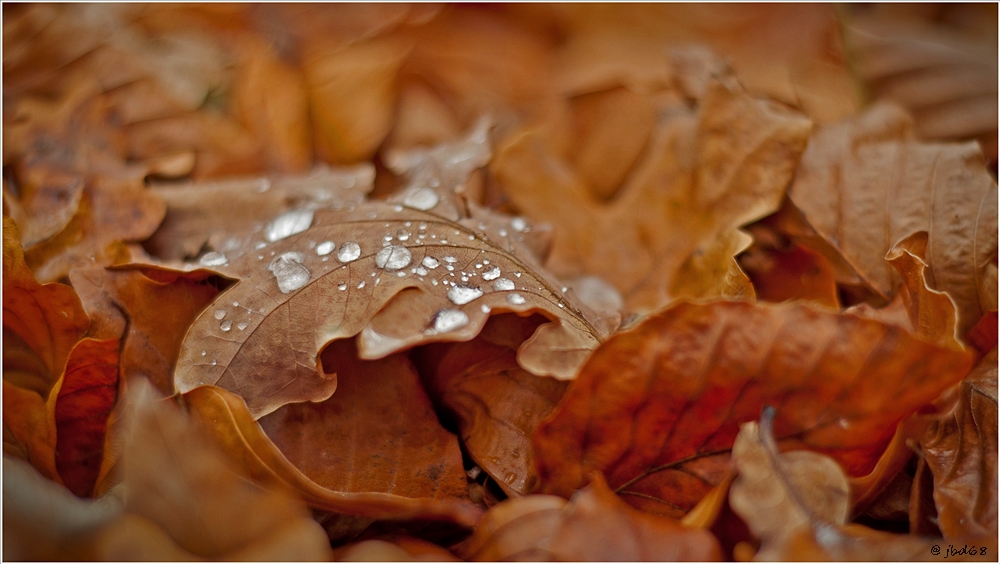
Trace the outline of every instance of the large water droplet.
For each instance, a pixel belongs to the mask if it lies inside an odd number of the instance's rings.
[[[306,258],[303,254],[295,252],[287,252],[278,256],[269,264],[268,268],[274,275],[279,289],[282,293],[286,294],[299,289],[306,285],[310,278],[310,271],[302,263]]]
[[[312,224],[314,213],[312,209],[300,209],[286,212],[280,215],[267,225],[264,235],[265,239],[270,242],[274,242],[304,231],[308,229]]]
[[[224,310],[219,309],[215,311],[214,316],[215,320],[221,320],[226,317],[227,312]]]
[[[326,241],[319,243],[316,247],[316,254],[320,256],[324,256],[329,254],[333,251],[335,247],[335,243],[330,241]]]
[[[405,196],[404,203],[408,206],[420,210],[429,210],[435,207],[439,201],[439,195],[434,191],[425,187],[413,189]]]
[[[501,271],[499,267],[494,266],[494,267],[484,271],[482,275],[483,279],[488,281],[493,280],[499,277],[501,273]]]
[[[507,296],[507,300],[509,304],[516,305],[523,305],[526,301],[524,297],[517,293],[512,293]]]
[[[506,278],[500,278],[493,283],[493,289],[497,291],[507,291],[514,290],[515,286],[514,282]]]
[[[224,332],[227,332],[231,330],[232,322],[228,320],[225,320],[227,321],[223,321],[220,325],[220,329]]]
[[[466,304],[474,300],[483,295],[482,289],[461,285],[454,286],[448,291],[447,295],[448,299],[457,305]]]
[[[214,266],[224,266],[228,264],[228,258],[222,253],[213,251],[207,253],[200,258],[200,264],[211,267]]]
[[[358,243],[350,241],[342,244],[340,249],[337,254],[338,260],[342,263],[348,263],[358,259],[361,253],[361,249]]]
[[[380,268],[391,271],[402,269],[409,265],[411,261],[411,253],[407,247],[392,245],[383,248],[378,252],[375,258],[376,265]]]
[[[434,319],[433,330],[438,333],[451,331],[466,325],[469,321],[468,316],[463,312],[459,310],[445,309],[438,312]]]

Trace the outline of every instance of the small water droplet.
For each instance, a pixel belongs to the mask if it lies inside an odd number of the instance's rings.
[[[402,212],[403,210],[403,206],[398,204],[393,206],[393,210],[396,212]]]
[[[520,232],[524,232],[527,228],[527,223],[523,218],[519,217],[514,217],[510,223],[512,228],[516,231]]]
[[[271,186],[271,181],[267,178],[262,178],[259,183],[257,187],[257,192],[263,193],[269,190]]]
[[[279,289],[282,293],[286,294],[304,287],[309,281],[311,274],[309,270],[302,263],[306,258],[303,254],[295,252],[287,252],[278,256],[268,265],[268,269],[274,274]]]
[[[233,303],[232,301],[232,306],[235,307],[239,307],[239,303],[238,301],[234,301]]]
[[[361,253],[361,249],[358,243],[351,241],[349,241],[342,244],[340,249],[337,254],[337,257],[340,262],[346,264],[358,259]]]
[[[278,216],[267,225],[264,236],[268,242],[274,242],[302,232],[308,229],[312,224],[314,213],[312,209],[300,209],[286,212]]]
[[[429,271],[422,267],[415,267],[417,268],[413,269],[413,273],[418,275],[420,276],[424,276],[428,275]]]
[[[347,289],[347,285],[346,283],[342,283],[338,285],[338,289],[341,291],[343,291]]]
[[[205,266],[224,266],[228,264],[228,258],[222,253],[216,252],[209,252],[202,256],[199,262]]]
[[[221,320],[225,317],[227,313],[225,310],[219,309],[214,312],[214,318],[217,320]]]
[[[245,330],[248,326],[248,323],[244,322],[241,322],[237,324],[237,328],[241,331]]]
[[[479,288],[476,288],[463,285],[455,285],[448,291],[447,296],[455,305],[464,305],[478,298],[483,295],[483,291]]]
[[[267,245],[268,244],[264,242],[260,242],[255,245],[255,250],[260,250],[266,247]]]
[[[507,300],[509,304],[516,305],[523,305],[526,301],[524,297],[517,293],[512,293],[507,296]]]
[[[220,329],[224,332],[227,332],[231,330],[232,322],[228,320],[224,320],[220,325]]]
[[[505,475],[504,480],[507,484],[512,484],[516,481],[517,477],[515,473],[511,472]]]
[[[217,365],[217,361],[218,360],[214,359],[211,362],[212,367]]]
[[[205,350],[201,350],[201,356],[205,356],[207,355],[207,351]]]
[[[443,259],[444,261],[449,263],[453,263],[457,262],[457,259],[455,257],[451,256],[445,256]]]
[[[557,304],[559,308],[565,308],[565,306],[563,302],[560,302]]]
[[[411,252],[406,247],[393,245],[382,249],[377,254],[375,260],[377,266],[386,270],[393,271],[404,268],[410,264],[411,260]]]
[[[335,247],[335,243],[331,241],[325,241],[316,246],[316,254],[320,256],[324,256],[329,254],[333,251]]]
[[[499,235],[502,237],[506,237],[508,234],[507,230],[502,228],[500,229],[499,230]]]
[[[482,276],[484,280],[491,281],[489,280],[494,280],[500,276],[501,271],[499,267],[495,266],[483,272]]]
[[[403,229],[399,229],[396,234],[396,238],[400,241],[407,241],[410,237],[410,233]]]
[[[409,207],[425,211],[432,209],[439,203],[439,195],[434,191],[425,187],[419,187],[421,188],[411,189],[404,198],[404,203]]]
[[[362,280],[358,283],[357,288],[359,289],[363,288],[365,286],[366,282],[363,280]]]
[[[491,309],[491,307],[487,305],[483,304],[480,308],[483,313],[490,313]]]
[[[374,282],[374,285],[379,285],[380,281],[380,277],[377,277]]]
[[[406,272],[404,271],[400,271],[398,272],[397,273],[397,277],[401,278],[406,276]]]
[[[466,325],[469,321],[468,316],[463,312],[459,310],[445,309],[438,312],[435,316],[433,324],[433,331],[438,333],[450,331]]]
[[[493,289],[496,291],[510,291],[515,289],[515,285],[514,282],[506,278],[501,278],[496,280],[493,284]]]
[[[515,276],[519,278],[521,277],[521,273],[519,272],[515,272]]]

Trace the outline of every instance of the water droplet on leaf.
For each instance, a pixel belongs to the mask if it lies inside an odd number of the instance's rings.
[[[433,331],[438,333],[450,331],[461,327],[465,325],[469,322],[468,316],[460,310],[446,309],[438,312],[435,316],[433,326]]]
[[[274,275],[279,289],[282,293],[286,294],[299,289],[306,285],[310,278],[310,271],[302,263],[306,258],[303,254],[295,252],[287,252],[278,256],[269,264],[268,268]]]
[[[448,291],[447,295],[448,299],[457,305],[464,305],[478,298],[483,295],[482,289],[461,285],[454,286]]]
[[[333,251],[335,247],[335,243],[330,241],[325,241],[320,243],[316,247],[316,254],[320,256],[324,256],[329,254]]]
[[[227,312],[224,310],[219,309],[221,310],[216,310],[214,314],[214,318],[217,320],[221,320],[226,316]]]
[[[483,279],[488,281],[493,280],[499,277],[501,273],[500,267],[495,266],[485,271],[484,271],[482,275]]]
[[[361,249],[358,243],[350,241],[342,244],[340,249],[337,254],[337,257],[340,262],[345,264],[358,259],[361,253]]]
[[[224,266],[229,263],[227,257],[221,253],[212,251],[202,256],[199,262],[205,266]]]
[[[291,210],[280,215],[267,225],[264,236],[268,242],[274,242],[304,231],[308,229],[312,224],[314,212],[310,209],[302,209],[298,210]]]
[[[493,283],[493,289],[497,291],[507,291],[514,290],[515,286],[514,282],[506,278],[500,278]]]
[[[375,260],[377,267],[392,271],[402,269],[409,265],[411,261],[411,253],[406,247],[393,245],[382,249],[377,254]]]
[[[507,300],[509,304],[516,305],[523,305],[525,302],[525,298],[517,293],[512,293],[507,296]]]
[[[439,197],[437,193],[429,188],[423,187],[411,190],[404,198],[404,203],[408,206],[416,209],[425,211],[433,208],[439,203]]]

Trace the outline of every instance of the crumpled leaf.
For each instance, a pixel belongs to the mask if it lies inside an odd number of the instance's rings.
[[[168,535],[176,546],[201,558],[255,558],[254,548],[284,536],[293,536],[298,544],[297,558],[326,559],[328,552],[328,541],[320,526],[312,520],[304,505],[279,488],[263,489],[250,483],[233,471],[222,453],[212,445],[192,419],[185,416],[167,400],[157,400],[151,387],[137,384],[130,421],[130,430],[123,455],[126,511],[149,520]],[[134,550],[142,545],[141,537],[129,542]]]
[[[80,341],[70,354],[65,373],[57,385],[58,391],[50,400],[50,409],[54,411],[55,433],[55,465],[63,482],[70,491],[81,497],[88,497],[93,491],[102,468],[109,418],[118,398],[119,382],[119,339],[97,340],[88,338]]]
[[[653,134],[645,157],[611,203],[602,205],[593,199],[584,183],[567,164],[547,151],[538,131],[529,130],[513,136],[501,146],[489,168],[520,211],[537,220],[552,222],[556,228],[552,255],[547,265],[560,275],[595,274],[617,286],[630,310],[650,311],[679,296],[725,296],[728,277],[738,272],[746,289],[750,285],[731,257],[748,246],[750,238],[736,229],[777,209],[809,131],[809,121],[772,104],[754,99],[731,84],[727,86],[717,82],[710,86],[695,115],[681,107],[663,117]]]
[[[234,394],[213,386],[202,386],[184,394],[184,401],[192,416],[212,430],[211,437],[245,474],[266,487],[284,487],[296,492],[312,506],[336,513],[370,519],[387,519],[398,520],[423,518],[452,522],[468,528],[473,527],[480,514],[479,509],[469,503],[451,499],[414,498],[380,492],[352,492],[334,491],[315,482],[292,464],[279,450],[249,413],[243,400]]]
[[[937,509],[937,523],[945,537],[950,540],[975,536],[997,536],[997,392],[997,351],[995,347],[990,353],[985,356],[962,383],[960,399],[953,413],[933,426],[921,441],[922,450],[930,471],[934,477],[934,498]]]
[[[90,322],[75,291],[69,286],[55,283],[43,285],[39,284],[25,263],[17,228],[13,220],[5,216],[3,220],[3,301],[4,353],[3,370],[4,380],[25,389],[36,392],[44,400],[55,382],[61,375],[72,348],[88,329]]]
[[[996,18],[996,9],[987,5],[948,6],[942,10],[965,11],[965,16],[948,18],[946,14],[939,14],[940,19],[922,18],[911,9],[908,17],[888,10],[869,12],[863,17],[848,18],[845,35],[852,66],[871,89],[873,97],[900,103],[914,115],[918,134],[924,139],[965,140],[979,138],[987,157],[995,161],[997,153],[997,33],[994,26],[979,24]]]
[[[730,502],[733,508],[744,520],[762,544],[754,557],[756,561],[877,560],[910,560],[925,561],[941,553],[940,539],[886,533],[855,524],[847,524],[849,505],[849,486],[844,472],[833,459],[815,452],[799,451],[779,453],[771,427],[770,415],[764,414],[760,427],[754,422],[744,423],[733,447],[733,462],[739,474],[730,490]],[[971,539],[977,554],[967,556],[961,560],[983,560],[978,554],[980,546],[985,549],[987,559],[997,552],[995,539],[981,537]]]
[[[943,348],[910,336],[904,329],[849,315],[819,312],[804,305],[757,306],[730,301],[698,305],[682,303],[648,318],[633,330],[613,336],[593,354],[552,415],[540,425],[534,443],[542,492],[567,496],[580,487],[591,470],[606,472],[609,485],[632,505],[653,512],[680,517],[723,479],[739,424],[755,418],[765,403],[777,406],[776,436],[784,443],[831,454],[854,476],[869,473],[892,436],[898,422],[929,402],[964,376],[973,361],[968,352]]]
[[[196,256],[206,246],[217,251],[226,252],[241,242],[228,237],[234,232],[260,230],[274,215],[297,207],[333,201],[357,204],[371,190],[375,171],[369,164],[343,169],[318,168],[306,175],[292,175],[246,179],[194,182],[189,184],[154,186],[152,192],[166,203],[167,210],[163,221],[144,246],[155,255],[165,260],[180,260]]]
[[[507,314],[491,317],[477,337],[466,343],[435,344],[420,348],[413,354],[432,399],[456,419],[462,443],[472,460],[510,497],[528,494],[538,485],[531,445],[531,437],[542,419],[549,415],[565,391],[566,382],[536,376],[518,366],[515,356],[516,350],[545,320],[539,316],[524,318]]]
[[[312,219],[310,229],[270,243],[256,237],[240,249],[226,253],[228,265],[217,271],[240,280],[195,320],[182,345],[174,382],[181,393],[209,383],[239,393],[257,418],[287,403],[324,400],[334,392],[336,379],[316,371],[317,354],[328,342],[361,334],[358,350],[363,359],[377,359],[421,343],[473,339],[491,311],[540,312],[555,320],[555,335],[569,341],[586,355],[599,339],[577,308],[565,301],[560,291],[525,267],[522,261],[502,247],[512,233],[502,237],[495,228],[480,230],[444,220],[435,214],[397,205],[372,202],[339,210],[325,209],[291,212]],[[526,343],[520,354],[528,354],[535,345],[540,355],[549,350],[544,340],[537,344]],[[576,372],[572,363],[556,376],[570,379]]]
[[[93,322],[89,335],[97,338],[121,340],[121,373],[128,378],[145,377],[163,394],[174,394],[173,375],[182,340],[193,320],[219,293],[225,282],[203,269],[187,272],[179,272],[158,267],[143,267],[85,268],[72,270],[70,279],[89,311]]]
[[[609,488],[601,475],[595,472],[589,484],[581,490],[568,502],[555,496],[533,495],[504,502],[494,507],[484,516],[471,538],[457,548],[456,552],[466,560],[481,561],[710,561],[722,559],[718,541],[707,531],[684,526],[670,518],[651,515],[634,509],[620,500]]]
[[[955,302],[959,315],[958,330],[963,334],[987,311],[996,310],[995,263],[992,278],[988,274],[997,252],[997,185],[985,169],[980,152],[974,144],[935,144],[914,142],[909,119],[896,107],[878,104],[861,116],[817,131],[803,155],[789,196],[811,226],[855,269],[860,278],[887,299],[892,296],[900,277],[884,258],[895,243],[922,230],[928,233],[925,261],[928,266],[927,277],[933,289],[947,293]]]

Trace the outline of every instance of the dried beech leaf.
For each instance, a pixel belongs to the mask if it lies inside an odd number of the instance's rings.
[[[610,490],[600,474],[595,474],[588,485],[567,502],[556,497],[534,495],[503,502],[492,509],[484,516],[472,537],[459,546],[457,552],[467,560],[482,561],[713,561],[722,559],[718,541],[707,531],[684,526],[670,518],[652,515],[636,510],[623,502]]]
[[[50,400],[50,409],[54,411],[56,438],[55,450],[57,470],[67,488],[77,496],[88,497],[93,491],[102,466],[109,417],[117,401],[119,373],[119,339],[97,340],[87,338],[80,341],[70,355],[65,372],[58,386],[58,392]]]
[[[157,400],[151,387],[140,382],[131,398],[130,430],[123,455],[126,492],[125,511],[150,519],[165,531],[177,546],[202,558],[230,557],[241,553],[252,559],[254,546],[280,534],[289,534],[292,527],[309,529],[307,534],[295,538],[310,549],[301,553],[311,559],[326,557],[329,542],[322,530],[311,518],[304,505],[281,489],[262,490],[231,470],[226,457],[214,447],[194,423],[167,400]]]
[[[375,492],[341,492],[328,489],[318,484],[292,465],[267,436],[259,425],[251,416],[241,398],[220,388],[204,385],[184,394],[184,401],[193,416],[209,429],[214,440],[244,472],[256,482],[272,488],[276,484],[292,489],[312,506],[341,514],[377,519],[401,520],[422,518],[449,521],[470,528],[474,525],[481,512],[469,503],[451,499],[410,498],[398,495]]]
[[[596,274],[614,284],[621,292],[629,309],[647,311],[662,306],[679,293],[693,297],[718,296],[731,269],[738,269],[732,257],[749,243],[734,232],[738,227],[776,210],[811,127],[806,119],[717,82],[710,87],[695,116],[682,109],[663,118],[652,135],[647,153],[615,199],[607,204],[597,203],[575,171],[546,149],[538,131],[524,131],[503,144],[489,167],[517,207],[536,220],[552,222],[556,227],[554,247],[547,265],[560,275]]]
[[[540,421],[550,414],[566,388],[566,382],[536,376],[518,366],[514,352],[523,340],[531,335],[544,320],[538,316],[528,319],[509,315],[491,317],[475,340],[464,343],[431,345],[418,351],[418,367],[435,402],[456,418],[463,445],[471,458],[510,498],[528,494],[538,485],[531,448],[531,438]]]
[[[821,454],[806,451],[778,452],[768,415],[764,416],[760,427],[754,422],[744,423],[733,447],[733,462],[739,474],[730,491],[730,503],[762,544],[753,559],[760,561],[805,561],[828,560],[833,561],[910,560],[925,561],[941,553],[940,539],[886,533],[855,524],[847,524],[849,487],[844,472],[834,460]],[[987,556],[996,553],[996,541],[988,537],[970,538],[976,554],[966,556],[961,560],[984,560],[977,552],[982,548]]]
[[[343,169],[317,169],[307,175],[267,177],[220,181],[204,181],[181,185],[154,186],[153,193],[165,202],[167,210],[163,222],[145,245],[152,253],[163,259],[178,260],[196,256],[206,244],[216,251],[226,252],[232,244],[228,234],[262,228],[274,215],[302,206],[332,201],[340,201],[358,203],[372,188],[374,169],[369,164]]]
[[[18,386],[38,393],[44,400],[55,381],[61,376],[71,349],[87,330],[90,322],[75,291],[64,284],[39,284],[25,263],[19,240],[17,226],[6,215],[3,219],[3,274],[4,380]]]
[[[985,356],[962,383],[960,400],[953,414],[936,424],[920,442],[929,469],[934,477],[934,499],[937,507],[938,525],[945,537],[950,540],[976,536],[997,536],[997,353],[995,348]]]
[[[947,293],[958,307],[958,329],[963,335],[985,312],[996,308],[996,284],[986,280],[986,271],[997,254],[997,186],[985,169],[979,149],[973,144],[932,144],[915,142],[909,132],[908,118],[897,108],[879,104],[861,116],[817,131],[802,157],[789,197],[812,227],[840,252],[868,284],[887,298],[892,296],[900,277],[885,259],[886,253],[900,240],[923,230],[928,233],[926,249],[927,277],[933,289]]]
[[[608,475],[608,483],[631,504],[649,511],[680,517],[725,477],[730,451],[740,423],[755,419],[764,404],[777,406],[776,435],[786,444],[803,446],[832,455],[854,475],[869,473],[892,436],[897,423],[962,378],[973,361],[967,352],[943,348],[910,336],[904,329],[848,315],[819,312],[803,305],[757,306],[729,301],[700,305],[683,303],[650,317],[633,330],[613,336],[594,352],[552,415],[540,425],[534,441],[542,492],[568,496],[583,484],[588,473],[597,469]]]
[[[54,419],[43,398],[36,392],[20,388],[4,379],[3,384],[3,445],[5,455],[21,458],[32,465],[42,476],[57,483],[61,483],[55,460],[56,431]],[[7,339],[4,339],[4,347],[7,348]]]
[[[90,331],[92,337],[122,339],[121,373],[129,378],[146,377],[162,394],[174,394],[173,375],[182,340],[191,323],[218,294],[224,282],[205,270],[179,272],[157,267],[138,267],[124,266],[111,269],[97,268],[74,269],[69,278],[84,301],[93,321]]]
[[[196,319],[182,345],[174,383],[184,393],[200,385],[217,385],[242,395],[256,418],[287,403],[324,400],[334,392],[336,380],[317,371],[317,354],[328,342],[360,335],[359,350],[362,358],[375,359],[426,342],[468,340],[477,334],[490,313],[538,311],[550,317],[561,339],[581,350],[592,350],[599,338],[577,308],[503,246],[515,233],[501,236],[496,228],[474,230],[427,212],[401,206],[373,202],[338,210],[327,209],[291,211],[273,221],[263,235],[274,233],[282,226],[310,227],[272,242],[254,237],[239,249],[225,253],[227,265],[218,270],[239,280]],[[418,305],[399,308],[416,312],[395,326],[374,325],[378,312],[398,298]],[[576,366],[560,365],[556,377],[573,378]],[[549,350],[544,340],[536,346],[539,356]],[[521,350],[526,355],[533,351],[530,341]]]

